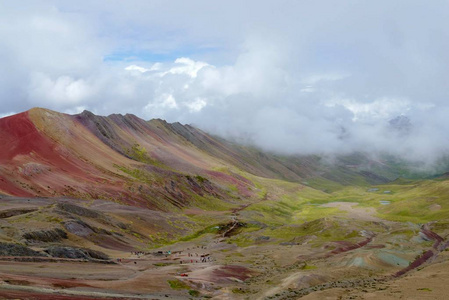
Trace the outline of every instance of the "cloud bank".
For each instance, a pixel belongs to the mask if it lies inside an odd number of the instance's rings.
[[[37,106],[75,114],[87,108],[97,114],[132,113],[146,119],[157,118],[193,124],[209,132],[259,146],[271,151],[290,154],[313,154],[349,153],[353,151],[386,152],[417,160],[436,159],[448,151],[449,109],[449,3],[445,1],[280,1],[228,1],[224,2],[202,1],[133,1],[78,1],[74,4],[57,1],[0,1],[0,117]]]

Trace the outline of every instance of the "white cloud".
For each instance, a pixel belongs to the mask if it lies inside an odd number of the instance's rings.
[[[63,112],[67,114],[78,114],[82,112],[88,108],[85,106],[77,106],[69,109],[64,110]]]
[[[340,105],[352,112],[354,116],[352,121],[370,121],[387,120],[396,116],[406,114],[410,108],[411,102],[405,99],[387,98],[382,98],[369,102],[360,102],[353,99],[337,99],[331,100],[326,103],[326,106],[331,107],[338,105]]]
[[[207,101],[203,98],[197,98],[192,102],[188,102],[184,104],[189,108],[190,112],[199,112],[207,105]]]
[[[169,111],[174,110],[178,110],[179,108],[178,104],[176,100],[172,94],[168,94],[164,93],[159,96],[154,100],[156,101],[149,102],[144,108],[146,112],[156,117],[162,117]]]
[[[183,57],[181,58],[177,58],[174,63],[177,65],[171,68],[167,71],[163,73],[161,73],[161,77],[167,74],[185,74],[193,78],[196,78],[198,73],[201,69],[210,65],[204,62],[199,61],[195,61],[191,59]]]
[[[161,69],[163,65],[162,63],[156,62],[158,63],[154,63],[149,70],[150,71],[157,71]]]
[[[91,89],[84,79],[74,79],[69,76],[62,76],[52,79],[47,75],[42,73],[34,73],[31,77],[31,82],[29,88],[30,97],[32,102],[38,103],[43,102],[58,104],[59,103],[67,103],[72,105],[80,103],[91,95]]]
[[[150,69],[148,69],[135,65],[131,65],[127,67],[126,66],[125,70],[130,71],[139,71],[137,72],[144,73],[150,71]]]

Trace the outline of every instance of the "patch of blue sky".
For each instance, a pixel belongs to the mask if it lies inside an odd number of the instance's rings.
[[[134,62],[138,61],[143,62],[174,62],[177,58],[186,57],[196,59],[203,54],[216,51],[218,50],[218,48],[209,47],[205,48],[191,48],[181,49],[173,51],[167,52],[159,52],[145,51],[121,50],[113,52],[103,57],[103,62]]]
[[[157,62],[162,62],[173,61],[177,58],[187,55],[184,53],[160,53],[146,52],[124,51],[118,51],[105,56],[102,61],[109,62],[130,62],[134,61]]]

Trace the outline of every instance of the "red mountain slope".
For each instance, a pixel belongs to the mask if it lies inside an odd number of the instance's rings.
[[[43,109],[33,109],[27,112],[0,119],[0,192],[17,196],[71,196],[79,198],[99,198],[152,208],[167,209],[171,206],[183,207],[200,198],[226,198],[233,193],[228,188],[231,184],[237,186],[243,196],[250,196],[247,186],[253,184],[243,178],[237,179],[228,174],[222,174],[222,178],[214,182],[197,175],[206,173],[217,166],[223,165],[188,143],[181,144],[167,132],[131,115],[123,116],[98,117],[86,112],[80,115],[72,116]],[[103,134],[98,134],[99,119],[107,129],[103,129]]]

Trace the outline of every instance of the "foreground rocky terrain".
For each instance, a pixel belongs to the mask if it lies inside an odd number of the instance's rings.
[[[392,158],[373,158],[360,153],[330,159],[316,156],[280,156],[211,136],[191,126],[155,120],[147,122],[132,115],[101,117],[88,112],[72,116],[43,109],[34,110],[0,120],[0,297],[30,299],[168,299],[208,298],[221,299],[427,299],[445,299],[445,287],[449,278],[448,264],[449,226],[448,182],[446,175],[419,178],[415,170]]]

